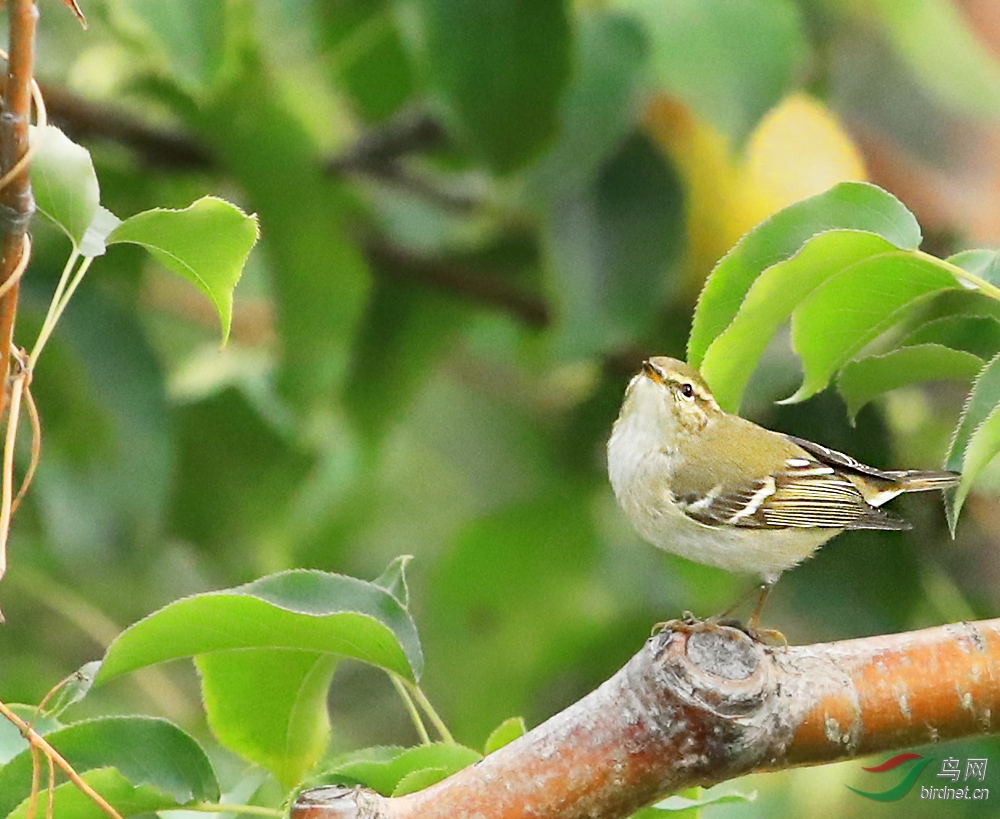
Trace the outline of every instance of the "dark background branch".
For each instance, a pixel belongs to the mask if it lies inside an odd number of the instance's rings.
[[[404,165],[405,158],[442,150],[448,146],[448,137],[438,121],[424,111],[411,110],[360,136],[354,145],[324,164],[328,173],[369,179],[398,188],[451,211],[466,212],[479,206],[478,200],[469,194],[446,189],[428,176]],[[50,119],[75,140],[111,141],[129,148],[144,165],[172,170],[212,170],[217,163],[209,150],[189,134],[156,128],[118,107],[90,101],[55,84],[43,87]],[[533,328],[548,325],[551,311],[543,300],[494,277],[481,275],[452,260],[418,256],[404,248],[383,238],[369,241],[365,249],[375,272],[399,277],[479,303],[501,309]]]

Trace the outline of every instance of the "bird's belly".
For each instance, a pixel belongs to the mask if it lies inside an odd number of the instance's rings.
[[[773,582],[785,570],[808,558],[818,547],[841,531],[837,529],[805,528],[770,529],[711,526],[693,520],[679,510],[670,509],[641,519],[640,534],[659,548],[690,560],[732,571],[757,574],[766,582]]]

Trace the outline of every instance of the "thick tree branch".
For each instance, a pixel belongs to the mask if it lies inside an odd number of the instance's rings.
[[[323,787],[302,793],[291,811],[293,819],[360,817],[367,819],[432,819],[475,815],[481,819],[623,817],[658,798],[695,785],[710,785],[752,772],[827,762],[949,738],[1000,731],[1000,623],[999,619],[826,644],[774,649],[754,642],[735,628],[708,626],[666,631],[650,639],[622,670],[585,698],[482,761],[422,791],[391,799],[361,788]]]

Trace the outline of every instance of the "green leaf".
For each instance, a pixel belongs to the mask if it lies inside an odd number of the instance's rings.
[[[738,411],[743,392],[770,340],[802,300],[827,279],[853,264],[874,255],[894,250],[895,246],[877,234],[853,230],[831,230],[812,237],[794,255],[763,270],[747,292],[733,321],[708,347],[700,368],[721,407],[731,412]]]
[[[1000,349],[1000,320],[991,316],[972,316],[959,314],[940,318],[927,322],[913,331],[903,339],[900,346],[908,346],[920,344],[935,344],[971,353],[985,362],[992,358]]]
[[[707,795],[701,798],[693,799],[675,795],[661,801],[651,807],[656,810],[666,812],[677,812],[719,804],[733,804],[751,802],[756,801],[757,791],[748,794],[736,793],[729,793],[713,795]]]
[[[31,186],[37,208],[69,237],[75,248],[79,248],[98,210],[100,194],[98,181],[89,151],[73,142],[55,126],[48,125],[40,136],[33,128],[35,138],[41,137],[42,141],[30,165]]]
[[[494,729],[486,741],[484,748],[484,755],[488,755],[523,735],[528,731],[523,717],[510,717]]]
[[[967,399],[962,415],[956,427],[945,463],[945,468],[962,473],[961,483],[955,489],[946,491],[946,511],[950,529],[954,535],[960,513],[972,484],[982,470],[1000,450],[1000,414],[996,411],[1000,405],[1000,354],[989,362],[980,372]]]
[[[470,748],[456,744],[446,743],[436,743],[406,749],[398,748],[374,748],[348,754],[333,761],[325,770],[320,778],[322,782],[346,782],[362,784],[388,796],[394,794],[406,777],[412,774],[425,771],[435,771],[428,778],[435,776],[439,779],[473,764],[482,758],[481,754]]]
[[[327,746],[331,733],[327,705],[328,691],[339,657],[325,652],[289,650],[282,648],[216,652],[198,655],[195,659],[201,677],[203,698],[211,730],[222,744],[250,761],[271,771],[285,788],[293,787],[319,759]]]
[[[926,89],[936,96],[939,101],[964,114],[997,120],[1000,116],[1000,66],[983,43],[977,38],[959,9],[949,0],[911,0],[903,4],[895,0],[875,0],[863,8],[881,21],[893,47]]]
[[[753,283],[763,270],[793,256],[808,239],[822,232],[837,229],[852,229],[877,234],[898,248],[917,249],[921,240],[920,228],[914,217],[895,197],[875,186],[866,183],[849,182],[836,185],[826,192],[796,203],[776,213],[750,231],[721,259],[706,282],[697,305],[688,346],[688,361],[692,366],[699,367],[709,346],[726,328],[738,313],[742,302]]]
[[[665,292],[670,264],[677,259],[682,249],[683,195],[679,179],[660,152],[643,137],[630,138],[589,187],[558,202],[552,211],[550,244],[555,309],[559,348],[576,358],[628,345],[652,329]]]
[[[996,407],[973,435],[963,455],[961,467],[962,476],[959,486],[946,492],[953,500],[946,502],[946,512],[948,513],[949,525],[953,535],[956,528],[959,515],[973,483],[978,476],[1000,451],[1000,411]]]
[[[570,72],[570,31],[566,4],[560,0],[414,0],[399,5],[409,14],[421,41],[417,44],[433,89],[446,102],[458,131],[496,172],[503,174],[517,168],[539,152],[555,133],[560,99]]]
[[[389,592],[372,583],[342,575],[306,570],[294,570],[275,574],[229,590],[206,593],[178,600],[130,627],[117,638],[108,649],[95,683],[100,685],[117,676],[151,664],[213,652],[240,649],[299,649],[361,660],[415,681],[420,676],[423,661],[415,624],[407,611]]]
[[[403,555],[394,559],[387,568],[373,583],[388,591],[404,608],[408,608],[409,600],[409,591],[406,576],[406,568],[409,561],[413,559],[413,555]]]
[[[248,48],[244,58],[240,82],[228,85],[209,107],[199,111],[193,124],[242,190],[266,229],[267,240],[262,247],[269,264],[275,304],[275,325],[281,357],[276,375],[280,393],[305,415],[316,410],[324,412],[339,398],[370,284],[369,271],[356,238],[348,233],[357,216],[355,195],[327,176],[316,156],[317,147],[298,116],[291,112],[281,88],[259,54]]]
[[[957,266],[994,284],[1000,285],[1000,252],[984,249],[972,249],[959,252],[949,257],[946,261]]]
[[[884,338],[888,345],[877,352],[883,352],[890,348],[917,343],[936,343],[972,352],[985,360],[992,358],[990,347],[997,334],[990,322],[1000,323],[1000,301],[986,296],[980,291],[963,288],[949,289],[927,299],[919,300],[903,313],[899,321]]]
[[[870,356],[849,362],[841,370],[837,380],[837,388],[847,404],[849,417],[853,420],[861,408],[878,395],[906,385],[936,380],[972,380],[983,366],[983,360],[972,353],[931,343],[902,347],[884,354]]]
[[[155,787],[147,785],[136,786],[114,768],[101,768],[85,772],[81,778],[109,803],[123,818],[132,816],[147,817],[160,810],[168,810],[180,807],[185,803]],[[60,819],[107,819],[107,814],[88,796],[78,789],[74,783],[65,782],[55,788],[51,815]],[[12,812],[6,815],[7,819],[28,819],[31,801],[28,796]],[[43,783],[34,812],[35,817],[48,815],[48,793]]]
[[[354,343],[355,352],[346,385],[345,402],[359,428],[374,442],[380,441],[394,422],[405,414],[435,365],[451,349],[470,318],[467,308],[456,299],[402,279],[388,265],[385,277],[376,281],[365,316]],[[375,376],[388,360],[393,362],[393,377],[388,379]]]
[[[46,718],[51,720],[59,716],[72,705],[80,701],[88,694],[100,665],[100,661],[92,661],[85,664],[79,669],[60,683],[58,691],[50,699],[47,695],[48,702],[43,712]]]
[[[107,245],[125,242],[143,246],[164,266],[193,283],[209,298],[219,316],[224,344],[228,338],[231,324],[233,293],[249,253],[259,236],[257,219],[255,215],[248,216],[232,204],[214,197],[203,197],[187,208],[179,210],[157,208],[137,214],[124,221],[107,236]]]
[[[613,14],[594,14],[581,17],[576,42],[577,68],[560,107],[558,132],[553,144],[526,173],[525,196],[532,202],[551,203],[577,191],[591,182],[602,164],[633,129],[643,87],[643,70],[647,51],[642,33],[636,21]]]
[[[169,796],[175,804],[185,804],[193,800],[214,801],[219,798],[219,789],[212,766],[198,743],[182,730],[162,718],[134,717],[106,717],[77,723],[48,733],[45,739],[80,773],[94,769],[113,767],[134,788],[148,786]],[[26,749],[0,768],[0,816],[6,816],[31,794],[32,758]]]
[[[84,234],[79,249],[82,256],[87,257],[97,257],[103,255],[106,251],[106,241],[108,236],[121,224],[121,220],[110,211],[103,207],[99,206]]]
[[[444,779],[453,772],[445,768],[426,768],[410,772],[403,777],[391,795],[397,797],[422,790]]]
[[[949,288],[961,287],[950,271],[931,257],[914,255],[907,251],[897,251],[868,258],[848,268],[820,285],[795,310],[792,320],[792,346],[802,359],[804,372],[803,384],[786,402],[802,401],[823,389],[843,364],[897,320],[902,312],[915,301]]]
[[[14,724],[4,718],[0,717],[0,768],[11,759],[27,749],[28,745]],[[30,724],[37,733],[44,735],[63,726],[58,720],[38,715],[37,707],[32,705],[16,703],[8,703],[7,707],[16,715]]]
[[[796,5],[787,0],[620,0],[614,5],[633,14],[641,21],[651,45],[651,67],[654,81],[737,141],[746,136],[760,118],[780,100],[792,87],[806,54],[806,43]]]
[[[414,93],[415,83],[412,65],[403,43],[390,0],[341,0],[341,2],[313,4],[319,17],[318,35],[327,52],[338,90],[343,89],[365,119],[379,121],[395,111]]]

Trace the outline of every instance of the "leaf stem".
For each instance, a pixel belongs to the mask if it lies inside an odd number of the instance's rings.
[[[9,5],[9,56],[3,98],[4,119],[0,132],[0,170],[11,173],[9,181],[0,192],[0,201],[5,213],[3,235],[0,240],[0,282],[7,282],[20,264],[27,264],[24,240],[34,208],[27,161],[21,162],[30,149],[29,129],[38,9],[33,0],[13,0]],[[15,284],[0,299],[0,359],[3,363],[0,372],[5,378],[8,371],[18,299],[19,287]],[[7,407],[7,392],[0,390],[0,415]]]
[[[431,741],[430,737],[412,697],[402,679],[396,674],[390,672],[389,676],[392,683],[403,702],[407,710],[419,736],[422,745],[430,745]]]
[[[74,249],[65,265],[38,338],[28,358],[28,370],[33,369],[44,347],[48,341],[68,303],[93,261],[93,257],[85,257],[70,280],[70,271],[80,256],[79,249]]]
[[[455,744],[455,739],[422,690],[416,683],[406,681],[406,686],[413,697],[428,717],[443,741],[450,744]]]
[[[175,809],[168,809],[159,811],[164,813],[170,810],[178,810],[204,812],[237,813],[279,818],[284,816],[284,812],[279,809],[262,806],[230,803],[216,803],[201,802],[180,806]]]
[[[913,253],[921,258],[945,269],[958,279],[971,285],[984,294],[1000,302],[1000,287],[952,263],[934,256],[923,251],[917,250]]]

